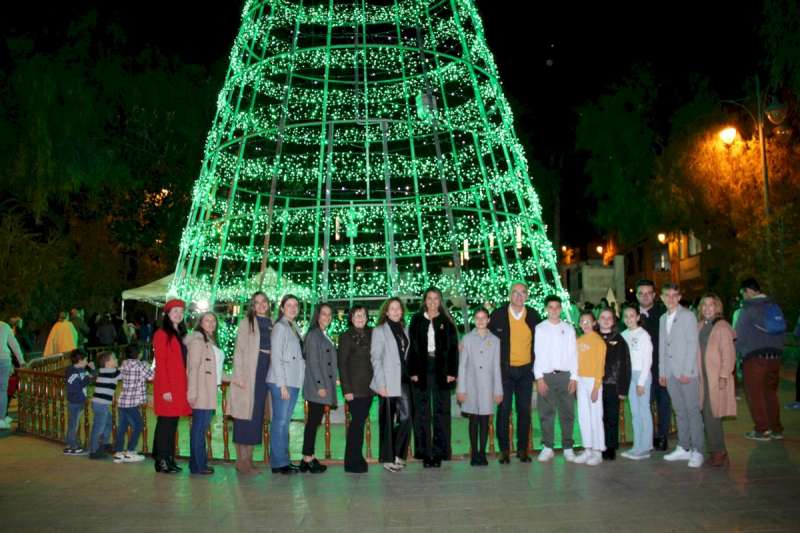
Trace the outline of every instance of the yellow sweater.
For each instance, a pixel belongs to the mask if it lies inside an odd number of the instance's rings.
[[[526,319],[527,308],[524,310],[520,319],[516,320],[509,306],[510,342],[510,366],[517,367],[531,363],[531,347],[533,338],[533,334],[527,324]]]
[[[595,381],[594,388],[599,389],[601,385],[604,374],[604,369],[606,353],[606,344],[602,337],[596,332],[591,332],[582,336],[577,339],[578,365],[578,375],[581,377],[592,377]]]

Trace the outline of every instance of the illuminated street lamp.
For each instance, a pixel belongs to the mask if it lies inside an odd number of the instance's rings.
[[[603,246],[597,246],[596,249],[597,253],[601,255],[603,254],[603,250],[604,250]]]
[[[720,131],[719,136],[722,142],[727,145],[731,145],[736,139],[737,131],[735,127],[727,127]]]
[[[667,235],[664,233],[659,233],[657,236],[658,241],[662,244],[665,244],[667,240]]]

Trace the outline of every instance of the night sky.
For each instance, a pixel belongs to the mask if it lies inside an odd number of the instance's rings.
[[[728,2],[683,2],[601,5],[572,2],[536,2],[535,7],[519,8],[533,3],[504,0],[476,0],[508,95],[517,112],[517,128],[531,158],[540,160],[545,166],[561,166],[562,188],[562,242],[578,245],[599,237],[587,216],[592,207],[583,192],[589,179],[583,174],[584,155],[575,153],[574,142],[578,106],[606,91],[639,64],[651,65],[664,94],[674,94],[676,107],[685,96],[687,81],[695,72],[710,77],[714,91],[728,99],[744,96],[743,84],[759,65],[758,29],[762,7],[759,1],[741,5]],[[145,1],[130,3],[102,2],[63,2],[45,8],[39,3],[26,3],[0,23],[4,35],[29,34],[41,47],[57,48],[67,22],[95,7],[102,23],[118,25],[127,34],[127,45],[133,53],[150,44],[184,62],[209,64],[225,60],[239,25],[240,6],[238,2],[220,2],[215,9],[199,8],[199,2]],[[670,113],[670,101],[666,100],[664,113]],[[203,146],[197,146],[198,158]]]

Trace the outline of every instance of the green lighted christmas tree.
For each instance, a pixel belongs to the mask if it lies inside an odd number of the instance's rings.
[[[327,301],[348,303],[382,299],[387,295],[418,296],[429,285],[436,285],[459,306],[505,301],[510,280],[525,279],[531,282],[533,302],[540,309],[545,294],[556,293],[568,298],[559,281],[554,251],[545,234],[538,198],[530,181],[525,156],[513,128],[513,120],[473,0],[318,1],[252,0],[244,5],[241,28],[233,46],[226,80],[220,94],[182,243],[172,289],[187,300],[239,304],[260,287],[274,299],[291,291],[307,302]]]

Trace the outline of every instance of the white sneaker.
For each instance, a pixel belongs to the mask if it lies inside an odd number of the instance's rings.
[[[690,452],[691,456],[688,462],[688,466],[691,468],[698,468],[702,466],[704,462],[704,454],[694,450]]]
[[[552,448],[544,447],[538,456],[538,462],[547,462],[553,459],[554,455],[554,452]]]
[[[573,450],[571,449],[564,449],[563,452],[564,459],[568,462],[576,462],[576,456]]]
[[[116,452],[112,457],[113,463],[119,464],[120,463],[126,462],[126,454],[123,452]]]
[[[589,466],[595,466],[599,465],[603,462],[602,453],[597,450],[590,450],[590,456],[587,460],[585,464]]]
[[[629,450],[620,454],[620,455],[625,458],[632,460],[641,460],[650,458],[650,452],[637,452],[633,450]]]
[[[388,471],[391,472],[395,473],[400,471],[401,467],[398,465],[394,463],[383,463],[383,468]]]
[[[691,452],[685,449],[678,445],[672,453],[666,454],[663,458],[667,461],[687,461],[691,459]]]
[[[406,461],[405,461],[399,457],[395,457],[395,459],[394,463],[397,467],[402,468],[403,468],[407,465]]]
[[[127,462],[140,462],[145,460],[145,456],[140,454],[136,452],[125,452],[124,456],[125,456],[124,460],[122,461]]]
[[[591,450],[584,450],[584,451],[577,455],[573,460],[574,463],[579,464],[583,464],[587,462],[591,455]]]

